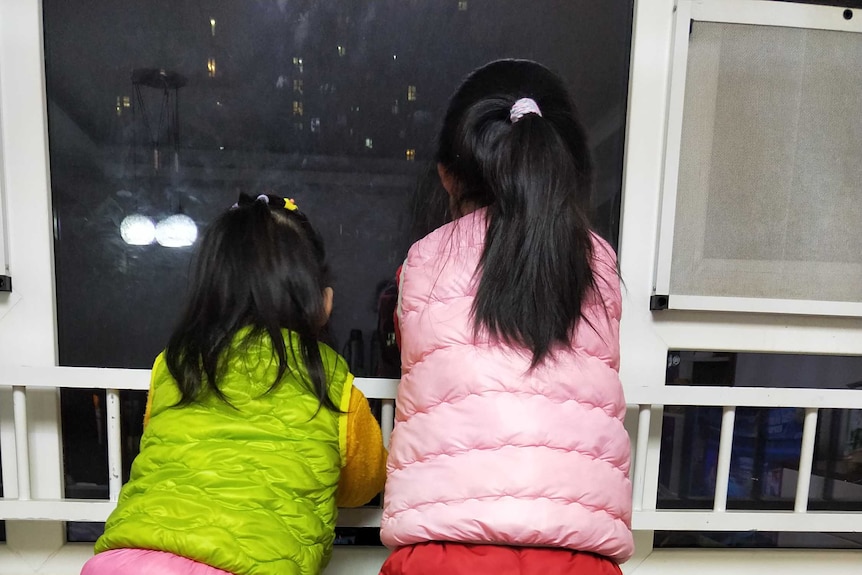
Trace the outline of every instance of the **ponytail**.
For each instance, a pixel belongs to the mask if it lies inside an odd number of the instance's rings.
[[[521,61],[501,61],[474,72],[453,100],[441,135],[439,161],[458,183],[454,195],[456,206],[486,207],[487,233],[478,271],[481,275],[473,307],[474,331],[531,350],[533,368],[551,355],[556,345],[570,346],[574,328],[582,316],[583,302],[595,283],[592,267],[592,244],[590,227],[580,203],[588,198],[591,174],[585,136],[559,79],[537,63]],[[488,82],[496,91],[493,96],[469,98],[471,92],[482,93],[474,84],[487,82],[488,69],[496,65],[504,70],[491,70],[530,86],[529,75],[540,77],[534,92],[519,87],[506,93],[498,81]],[[525,95],[534,99],[542,111],[509,119],[513,104]]]

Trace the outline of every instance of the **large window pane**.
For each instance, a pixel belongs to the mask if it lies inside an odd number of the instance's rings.
[[[804,410],[789,408],[743,408],[737,408],[733,439],[727,505],[728,509],[759,510],[792,510],[796,492]],[[684,351],[671,351],[668,355],[667,385],[675,385],[841,389],[858,388],[862,379],[862,357]],[[671,407],[664,410],[658,498],[658,508],[711,509],[713,505],[722,409],[710,407]],[[862,510],[862,413],[858,410],[820,410],[808,507],[813,510]],[[801,547],[862,547],[862,538],[852,534],[682,532],[662,533],[656,535],[656,546]]]
[[[352,329],[362,330],[367,354],[380,283],[391,278],[410,240],[408,204],[432,152],[434,136],[448,96],[469,70],[499,56],[533,57],[560,71],[569,83],[592,135],[598,166],[595,206],[601,232],[616,241],[631,12],[630,2],[615,2],[599,8],[588,2],[469,2],[465,11],[455,2],[210,2],[67,2],[47,0],[44,7],[53,203],[57,218],[56,257],[61,363],[68,365],[148,367],[161,347],[182,303],[190,249],[127,245],[120,234],[120,224],[128,215],[141,214],[156,223],[178,212],[190,216],[199,228],[235,200],[237,192],[268,189],[295,197],[324,234],[335,271],[336,306],[332,321],[333,335],[343,348]],[[135,70],[166,71],[169,100],[165,108],[160,80],[139,72],[140,101],[131,78]],[[172,127],[179,132],[178,148],[172,139]]]
[[[449,95],[471,69],[499,57],[533,58],[563,75],[577,102],[590,137],[596,163],[596,181],[592,204],[598,232],[617,244],[632,10],[632,1],[472,0],[423,1],[238,2],[43,0],[52,195],[55,214],[55,259],[60,360],[62,365],[147,368],[163,346],[182,305],[192,247],[166,247],[151,239],[157,230],[164,245],[180,244],[190,221],[199,229],[236,200],[238,192],[270,191],[294,198],[323,234],[334,272],[335,307],[330,327],[333,344],[348,357],[357,375],[399,376],[398,355],[391,337],[392,279],[411,241],[441,223],[446,202],[433,168],[433,141]],[[68,495],[104,497],[107,492],[106,451],[98,436],[104,425],[104,394],[82,391],[63,393],[64,447]],[[136,429],[124,430],[124,457],[132,459],[140,425],[136,408],[129,408]],[[344,532],[341,541],[366,542],[368,535]],[[181,223],[168,230],[151,227],[168,220]]]

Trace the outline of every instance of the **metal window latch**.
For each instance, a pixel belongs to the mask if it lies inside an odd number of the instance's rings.
[[[667,310],[669,307],[669,295],[661,295],[657,294],[650,297],[650,311],[656,311]]]
[[[0,275],[0,292],[12,292],[12,283],[11,276],[5,275]]]

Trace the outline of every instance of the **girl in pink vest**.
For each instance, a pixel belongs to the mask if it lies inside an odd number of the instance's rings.
[[[440,178],[449,195],[453,221],[413,244],[401,272],[398,317],[403,365],[389,458],[381,539],[394,551],[381,570],[384,575],[465,574],[619,574],[618,564],[632,556],[630,461],[629,438],[623,426],[625,403],[618,375],[621,302],[615,255],[611,247],[591,231],[584,209],[590,194],[592,170],[585,136],[562,80],[540,64],[519,60],[496,61],[472,73],[451,99],[439,139],[437,159]]]

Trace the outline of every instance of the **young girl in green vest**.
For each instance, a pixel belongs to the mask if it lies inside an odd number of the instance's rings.
[[[154,362],[141,450],[95,550],[97,554],[84,567],[81,575],[216,575],[311,575],[319,573],[330,559],[338,506],[362,506],[383,488],[386,455],[379,428],[363,395],[355,388],[345,360],[319,340],[331,310],[333,296],[322,240],[292,201],[270,195],[244,196],[209,227],[201,242],[189,302],[165,350]]]

